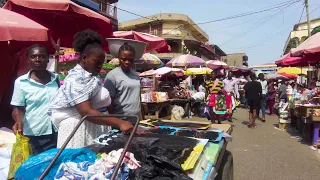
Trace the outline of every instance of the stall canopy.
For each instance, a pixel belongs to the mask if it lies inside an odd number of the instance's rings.
[[[161,67],[164,65],[162,61],[156,56],[152,54],[148,53],[145,53],[141,58],[134,61],[135,67],[136,68],[143,69],[147,69]],[[114,65],[116,66],[120,65],[118,64],[120,63],[118,58],[113,58],[109,63]]]
[[[296,48],[291,51],[291,55],[294,56],[306,56],[310,54],[314,54],[319,53],[319,57],[320,55],[320,33],[317,33],[307,39]]]
[[[307,73],[303,70],[301,68],[293,67],[285,67],[280,69],[276,72],[279,73],[285,73],[291,75],[307,75]]]
[[[167,43],[165,39],[161,38],[160,37],[145,33],[133,31],[117,31],[113,33],[113,36],[117,38],[121,38],[137,40],[139,41],[146,42],[148,45],[145,52],[149,52],[155,50],[159,53],[161,53],[170,52],[171,50],[170,46]]]
[[[274,80],[277,79],[289,79],[287,77],[280,74],[269,74],[265,77],[268,79]]]
[[[188,68],[185,72],[184,74],[187,75],[204,75],[211,74],[213,70],[209,68],[205,67],[203,68]]]
[[[191,55],[187,54],[183,54],[185,55],[180,55],[170,60],[166,65],[166,66],[171,67],[192,67],[201,66],[205,66],[206,64],[204,60],[196,56]]]
[[[0,41],[12,41],[10,40],[19,41],[45,41],[47,40],[47,36],[48,30],[47,28],[20,14],[4,9],[0,8]]]
[[[160,68],[156,70],[151,74],[156,75],[164,75],[172,72],[179,73],[184,73],[184,71],[182,69],[178,68],[177,68],[164,67]]]
[[[206,61],[207,67],[211,68],[212,70],[227,69],[229,68],[227,64],[219,60],[209,60],[211,61]]]
[[[289,74],[288,74],[284,72],[280,72],[278,73],[277,71],[277,74],[279,74],[286,77],[290,79],[297,79],[298,76],[297,75]]]
[[[109,19],[89,9],[80,6],[73,2],[69,0],[54,0],[50,1],[36,0],[8,0],[3,8],[16,12],[25,16],[33,20],[49,29],[49,36],[53,37],[54,40],[61,39],[61,46],[68,47],[72,47],[73,38],[74,34],[82,30],[91,29],[99,33],[103,38],[112,37],[112,26]],[[108,48],[106,41],[104,41],[104,47]]]

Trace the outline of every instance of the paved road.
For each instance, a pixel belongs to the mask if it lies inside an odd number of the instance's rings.
[[[248,118],[248,111],[243,109],[238,109],[234,116],[234,130],[232,134],[233,140],[232,142],[228,144],[228,150],[231,151],[234,157],[234,180],[320,180],[320,154],[317,152],[309,149],[308,145],[304,144],[296,139],[291,137],[299,135],[295,130],[289,129],[289,133],[274,129],[274,124],[277,124],[277,116],[267,116],[267,122],[262,124],[261,120],[257,122],[258,127],[255,129],[248,129],[246,125]]]

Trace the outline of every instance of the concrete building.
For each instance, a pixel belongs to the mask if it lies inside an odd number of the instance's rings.
[[[287,54],[293,48],[295,48],[305,40],[308,38],[307,22],[303,22],[295,25],[294,25],[293,29],[290,33],[284,47],[283,54]],[[319,32],[315,30],[317,29],[315,28],[319,28],[320,24],[320,18],[318,18],[310,21],[311,26],[311,30],[314,33]],[[315,29],[314,31],[312,30]]]
[[[232,54],[227,54],[226,61],[227,65],[231,67],[242,66],[248,66],[248,56],[244,53],[234,53]]]
[[[127,31],[132,30],[146,33],[155,35],[166,39],[168,44],[171,46],[171,53],[161,53],[155,54],[165,62],[179,55],[184,54],[191,54],[200,57],[205,60],[210,60],[216,58],[216,54],[214,51],[214,47],[207,43],[210,37],[190,18],[186,15],[182,14],[170,13],[163,13],[136,19],[123,22],[119,23],[119,30]]]
[[[86,7],[103,15],[110,19],[114,31],[117,31],[118,29],[118,28],[117,9],[116,4],[118,1],[119,0],[71,0],[74,2],[82,6]]]

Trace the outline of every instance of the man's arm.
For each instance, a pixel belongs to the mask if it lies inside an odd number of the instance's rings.
[[[14,106],[13,108],[12,115],[13,119],[15,120],[15,124],[14,124],[12,129],[15,134],[18,132],[22,134],[23,134],[23,122],[25,114],[25,107]]]

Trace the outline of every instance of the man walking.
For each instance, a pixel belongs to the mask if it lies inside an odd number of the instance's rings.
[[[224,90],[234,98],[237,100],[239,100],[240,94],[239,96],[238,87],[238,82],[235,78],[234,80],[233,77],[231,73],[229,71],[227,78],[223,80],[224,88]],[[230,122],[232,122],[232,114],[228,120]],[[235,109],[236,108],[232,109],[235,110]]]
[[[262,98],[260,107],[257,111],[256,114],[257,112],[257,117],[259,117],[260,111],[261,108],[262,116],[262,122],[265,122],[266,107],[266,103],[268,90],[268,86],[267,81],[266,81],[263,73],[261,73],[258,75],[259,79],[258,81],[261,85],[262,89]]]
[[[249,122],[248,127],[251,128],[255,128],[255,119],[257,118],[257,114],[256,113],[260,105],[260,104],[262,97],[262,88],[261,84],[257,81],[256,80],[256,76],[253,72],[250,76],[251,80],[250,82],[247,82],[244,88],[245,92],[246,99],[247,99],[250,110],[249,111]]]

